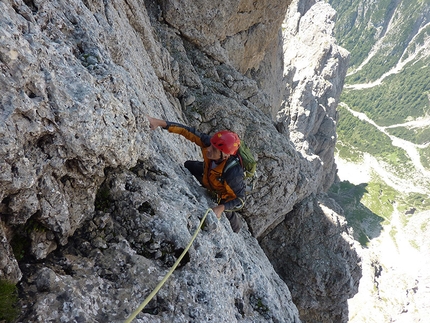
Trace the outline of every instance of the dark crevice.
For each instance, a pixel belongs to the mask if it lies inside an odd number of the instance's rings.
[[[144,213],[151,215],[155,215],[155,212],[149,202],[143,202],[138,208],[138,210],[141,214]]]
[[[54,136],[50,134],[45,134],[47,135],[44,135],[37,140],[36,145],[38,147],[44,152],[46,153],[45,148],[47,146],[52,145],[54,141],[53,140]]]
[[[32,13],[36,13],[38,10],[38,9],[33,0],[23,0],[23,2],[34,12]]]

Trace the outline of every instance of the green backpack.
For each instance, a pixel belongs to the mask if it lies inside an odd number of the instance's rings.
[[[252,152],[246,145],[244,142],[241,142],[238,151],[236,155],[237,158],[234,159],[230,162],[224,167],[223,174],[224,174],[232,167],[239,163],[242,167],[244,171],[244,179],[253,178],[256,174],[256,169],[257,163]]]
[[[237,154],[240,160],[240,162],[244,170],[244,177],[247,178],[251,178],[255,176],[257,163],[251,150],[247,147],[245,143],[242,143],[239,147],[239,149]]]

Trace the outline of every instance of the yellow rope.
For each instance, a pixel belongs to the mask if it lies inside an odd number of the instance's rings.
[[[197,236],[197,235],[201,228],[206,218],[208,213],[213,209],[209,208],[206,212],[204,216],[201,220],[199,225],[194,234],[191,240],[185,249],[177,260],[163,279],[143,302],[124,322],[125,323],[130,323],[144,308],[156,294],[161,288],[179,264],[182,259],[188,251]]]

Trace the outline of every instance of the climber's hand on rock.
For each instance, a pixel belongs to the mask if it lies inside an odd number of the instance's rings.
[[[153,130],[157,129],[159,126],[164,128],[165,126],[166,128],[167,124],[165,120],[158,119],[150,117],[151,116],[146,116],[150,124],[150,129]]]

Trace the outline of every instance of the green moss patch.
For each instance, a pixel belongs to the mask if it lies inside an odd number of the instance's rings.
[[[12,322],[15,320],[19,313],[18,309],[16,305],[18,300],[18,294],[17,289],[15,285],[5,280],[0,280],[0,320],[3,320],[7,322]]]

